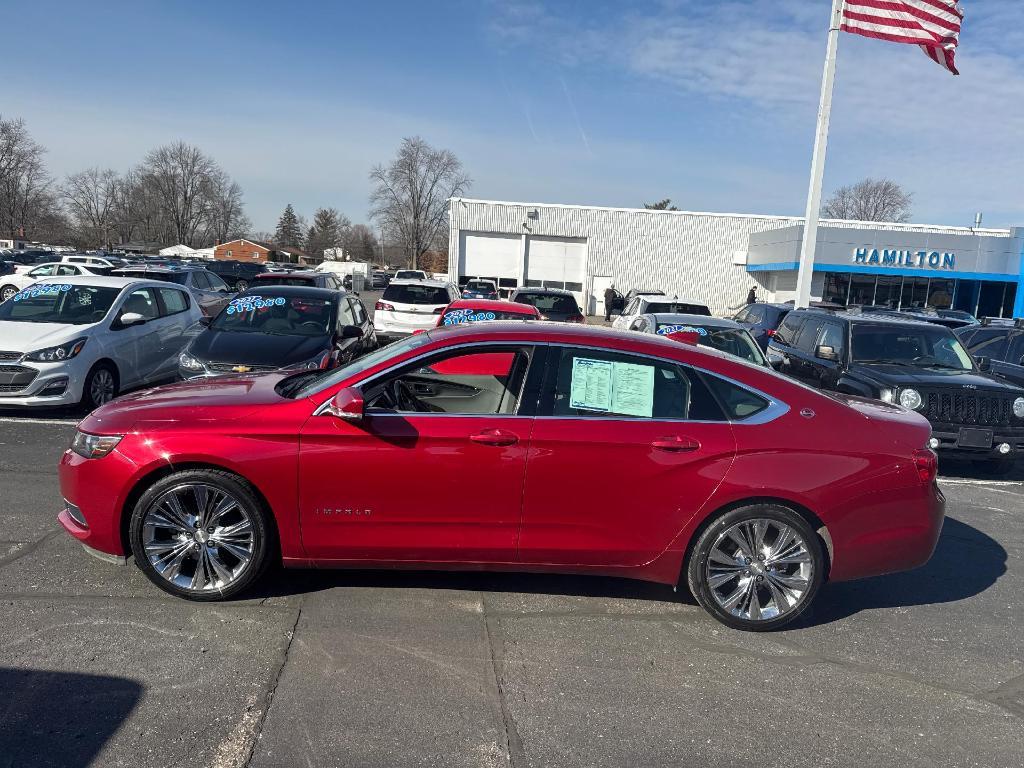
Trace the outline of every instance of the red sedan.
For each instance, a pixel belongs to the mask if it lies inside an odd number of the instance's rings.
[[[805,609],[826,579],[841,581],[912,568],[927,562],[936,544],[945,511],[923,417],[882,402],[818,393],[777,374],[703,347],[602,328],[492,321],[458,329],[441,328],[406,339],[333,371],[233,376],[165,387],[120,398],[87,416],[60,464],[64,508],[58,517],[68,532],[104,558],[122,560],[130,553],[152,582],[174,595],[196,600],[221,600],[245,590],[274,559],[288,566],[484,569],[607,574],[688,586],[704,608],[731,627],[758,630],[783,626]],[[495,490],[484,498],[463,493],[468,484]]]
[[[498,300],[476,299],[459,299],[448,305],[438,319],[437,327],[452,325],[461,325],[486,321],[520,319],[518,320],[541,319],[541,314],[537,308],[530,305]]]

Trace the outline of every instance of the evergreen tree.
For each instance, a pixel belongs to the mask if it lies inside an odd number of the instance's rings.
[[[301,249],[303,240],[303,233],[298,219],[290,202],[286,207],[279,220],[275,233],[275,243],[282,246],[287,246]]]
[[[306,252],[312,255],[322,256],[325,249],[339,246],[343,244],[348,230],[351,226],[349,219],[335,209],[331,208],[318,208],[306,237]]]

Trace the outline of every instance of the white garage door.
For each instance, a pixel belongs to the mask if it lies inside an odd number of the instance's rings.
[[[458,282],[460,286],[464,286],[467,278],[483,278],[496,279],[505,297],[518,285],[521,263],[521,236],[513,235],[468,232],[460,234],[460,252]]]
[[[525,274],[525,285],[531,287],[541,287],[565,289],[575,294],[580,306],[584,306],[584,290],[586,270],[586,239],[531,236],[527,242],[527,260]]]

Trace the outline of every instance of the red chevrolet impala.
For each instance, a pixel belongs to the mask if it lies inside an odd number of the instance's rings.
[[[488,569],[606,574],[687,586],[711,615],[734,628],[761,630],[782,626],[808,606],[825,579],[841,581],[912,568],[927,562],[936,544],[945,510],[925,419],[900,407],[852,397],[822,394],[766,369],[703,347],[603,328],[497,321],[421,333],[333,371],[228,376],[160,388],[117,399],[86,418],[60,465],[64,528],[97,555],[122,562],[129,553],[155,585],[194,601],[225,599],[251,586],[273,559],[290,566]],[[493,491],[483,496],[465,491],[482,486]]]

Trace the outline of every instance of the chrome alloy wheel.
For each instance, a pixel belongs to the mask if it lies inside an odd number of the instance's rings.
[[[233,583],[245,572],[253,557],[255,540],[251,514],[238,499],[220,488],[202,483],[177,485],[157,497],[146,512],[142,522],[142,540],[146,555],[155,572],[178,587],[195,591],[220,591]]]
[[[116,387],[113,375],[107,368],[101,368],[92,375],[89,385],[90,397],[93,403],[98,406],[102,405],[112,400],[115,395]]]
[[[813,581],[813,558],[801,533],[781,521],[759,518],[739,522],[723,531],[714,542],[706,562],[705,577],[713,598],[722,609],[733,616],[750,621],[763,621],[777,618],[791,612],[801,604]]]

